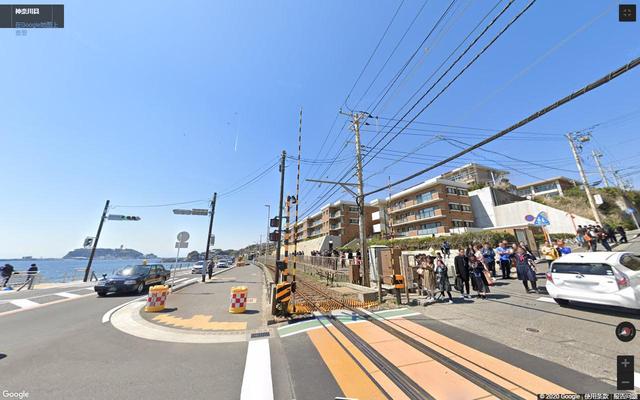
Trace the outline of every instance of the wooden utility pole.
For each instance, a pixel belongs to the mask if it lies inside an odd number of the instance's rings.
[[[280,180],[280,190],[278,206],[278,237],[276,249],[276,261],[275,282],[276,284],[280,282],[280,272],[277,265],[280,260],[280,256],[282,240],[282,212],[283,208],[284,186],[285,171],[286,151],[282,151],[280,166],[281,179]]]
[[[575,141],[578,140],[582,142],[588,141],[589,139],[588,135],[580,134],[580,135],[569,133],[567,133],[566,136],[569,141],[572,152],[579,172],[583,182],[583,186],[591,209],[595,220],[597,224],[602,225],[595,201],[591,192],[587,177],[584,171],[581,159]]]

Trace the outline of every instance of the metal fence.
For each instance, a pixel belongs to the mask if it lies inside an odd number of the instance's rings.
[[[350,282],[349,275],[349,264],[345,264],[345,267],[342,267],[340,258],[313,256],[297,256],[296,267],[297,272],[301,272],[309,276],[323,280],[330,284],[337,282]],[[275,256],[259,256],[258,261],[268,265],[275,265]],[[288,267],[290,275],[293,267],[293,259],[290,257]]]

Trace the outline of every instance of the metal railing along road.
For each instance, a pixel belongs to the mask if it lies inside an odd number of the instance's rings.
[[[313,256],[297,256],[296,265],[296,270],[310,276],[315,276],[327,281],[327,283],[340,282],[350,282],[349,277],[349,272],[350,264],[345,259],[345,267],[342,267],[340,258]],[[275,265],[275,256],[260,256],[257,261],[270,265]],[[288,267],[290,275],[293,267],[293,259],[290,255]]]

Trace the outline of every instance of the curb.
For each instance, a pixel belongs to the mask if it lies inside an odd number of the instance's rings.
[[[194,277],[187,281],[177,285],[176,286],[171,288],[171,293],[182,289],[192,285],[199,282],[200,278],[196,278]],[[228,268],[217,271],[212,274],[212,277],[223,273],[227,271],[235,268],[235,266],[233,266]]]

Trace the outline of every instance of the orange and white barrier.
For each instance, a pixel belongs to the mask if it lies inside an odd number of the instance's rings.
[[[229,312],[232,313],[244,313],[246,310],[247,297],[248,293],[248,288],[244,286],[237,287],[231,287],[231,294]]]
[[[157,312],[161,311],[165,309],[165,304],[167,296],[169,292],[169,287],[166,285],[157,285],[150,287],[147,299],[147,303],[145,307],[145,312]]]

